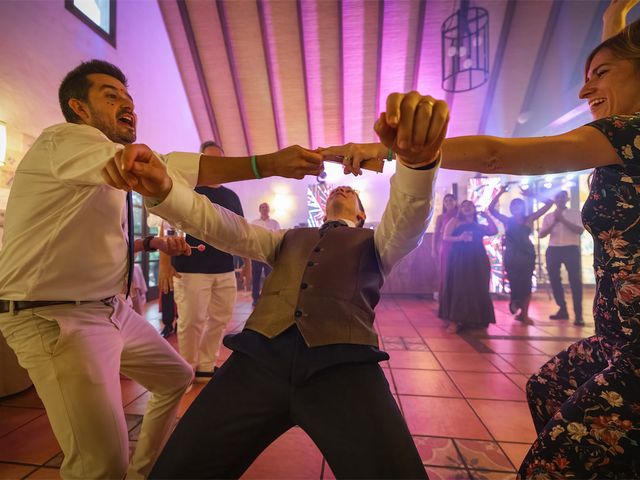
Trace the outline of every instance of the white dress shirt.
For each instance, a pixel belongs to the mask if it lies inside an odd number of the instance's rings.
[[[257,225],[268,230],[273,231],[280,230],[281,227],[277,221],[271,218],[266,219],[268,220],[264,220],[261,218],[259,218],[251,222],[253,225]]]
[[[177,180],[170,165],[169,171],[174,179],[173,188],[166,198],[160,203],[152,199],[145,200],[151,212],[171,222],[178,228],[226,252],[274,265],[279,246],[287,230],[271,231],[249,223],[243,218],[225,209],[210,203],[207,198],[194,192],[193,186]],[[433,184],[435,180],[438,167],[424,171],[408,169],[398,162],[395,175],[391,179],[391,188],[390,197],[381,221],[374,234],[374,239],[382,274],[387,275],[398,261],[419,245],[429,222],[432,212]]]
[[[0,300],[36,300],[85,301],[102,299],[122,292],[128,271],[126,223],[126,193],[106,185],[101,175],[102,168],[123,146],[108,139],[99,129],[86,125],[63,123],[45,129],[19,164],[9,197],[6,213],[3,247],[0,253]],[[193,183],[197,182],[199,154],[174,153],[160,157],[172,165],[175,175]]]
[[[580,233],[575,233],[563,223],[558,221],[552,228],[549,235],[550,235],[548,246],[552,247],[569,246],[580,246]],[[565,220],[572,224],[583,228],[581,213],[577,210],[567,208],[567,209],[562,210],[562,215]],[[542,229],[547,229],[553,224],[555,217],[555,211],[546,215],[543,220]]]

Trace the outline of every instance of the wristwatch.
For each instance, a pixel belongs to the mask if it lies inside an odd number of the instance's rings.
[[[143,240],[143,248],[145,252],[150,252],[157,251],[157,249],[151,247],[150,242],[156,237],[152,235],[148,235],[150,236],[146,236]]]

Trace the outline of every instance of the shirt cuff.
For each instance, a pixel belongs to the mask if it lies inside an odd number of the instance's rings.
[[[145,198],[145,205],[150,212],[167,220],[177,229],[184,230],[182,220],[188,218],[190,213],[192,213],[193,203],[193,198],[196,193],[185,184],[174,179],[172,189],[162,202],[155,198]]]
[[[441,163],[441,157],[436,166],[428,170],[417,170],[404,166],[401,162],[396,161],[395,183],[398,190],[405,194],[418,198],[430,198],[432,193],[432,186],[434,182]]]
[[[174,152],[161,156],[167,165],[172,177],[180,176],[181,180],[193,188],[197,187],[201,154],[197,153],[175,152]]]

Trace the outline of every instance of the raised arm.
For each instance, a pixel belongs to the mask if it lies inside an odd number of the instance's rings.
[[[628,13],[639,0],[612,0],[603,15],[603,23],[602,42],[614,36],[626,27],[626,18]]]
[[[488,211],[496,218],[502,223],[506,225],[509,220],[509,217],[502,214],[498,211],[496,207],[498,202],[500,198],[507,190],[507,185],[501,187],[499,191],[494,197],[490,203],[488,207]]]
[[[498,229],[495,223],[491,217],[487,212],[483,211],[484,212],[480,212],[480,215],[484,217],[487,221],[487,226],[485,226],[485,235],[488,236],[492,236],[497,234],[498,233]]]
[[[551,208],[554,204],[553,200],[549,199],[546,199],[543,206],[537,210],[526,217],[526,223],[532,224],[539,218],[546,214]]]

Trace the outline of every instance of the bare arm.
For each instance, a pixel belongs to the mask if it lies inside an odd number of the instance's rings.
[[[551,231],[556,223],[555,218],[553,221],[547,222],[545,217],[542,228],[539,230],[538,234],[540,238],[543,238],[547,236],[551,233]]]
[[[528,216],[527,215],[526,221],[527,223],[532,224],[539,218],[546,214],[554,204],[552,200],[547,200],[544,206],[540,208]]]
[[[470,240],[468,232],[463,232],[459,235],[455,236],[454,237],[453,232],[459,224],[458,220],[454,218],[449,221],[445,227],[443,236],[443,240],[453,242],[468,241]]]
[[[488,236],[492,236],[497,234],[498,230],[496,225],[491,216],[487,214],[483,214],[483,217],[486,219],[488,224],[485,228],[485,235]]]
[[[506,225],[509,219],[510,218],[502,214],[497,210],[496,206],[500,198],[504,193],[506,191],[506,187],[502,186],[500,190],[494,197],[488,207],[488,211],[496,218],[502,223]]]
[[[536,175],[580,170],[622,163],[615,150],[605,136],[595,128],[584,126],[561,135],[545,137],[519,138],[504,138],[485,136],[469,136],[446,139],[442,147],[443,155],[442,168],[471,171],[494,174],[501,173],[519,175]]]
[[[626,17],[629,12],[638,1],[639,0],[612,0],[610,4],[605,11],[603,15],[603,25],[602,42],[614,36],[624,29],[626,25]]]

